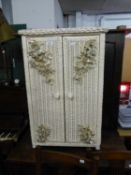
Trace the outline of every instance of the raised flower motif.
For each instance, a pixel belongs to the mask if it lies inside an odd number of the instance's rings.
[[[94,142],[94,138],[95,134],[93,132],[89,127],[84,127],[86,126],[79,125],[78,127],[78,131],[80,135],[80,140],[85,143],[92,144]]]
[[[50,130],[46,125],[45,127],[42,123],[41,125],[39,125],[36,132],[37,132],[37,141],[42,143],[47,141],[47,139],[50,134]]]
[[[45,46],[44,42],[40,41],[33,40],[29,41],[29,49],[28,54],[30,58],[31,58],[29,62],[32,68],[36,69],[39,73],[45,77],[46,82],[51,84],[53,80],[53,73],[55,72],[53,68],[52,67],[52,55],[46,48],[45,50]]]
[[[80,55],[76,57],[76,62],[74,68],[75,72],[74,76],[75,80],[79,80],[80,81],[85,73],[86,73],[91,69],[95,67],[96,63],[96,55],[97,53],[96,40],[88,40],[90,41],[86,41],[83,49],[80,53]]]

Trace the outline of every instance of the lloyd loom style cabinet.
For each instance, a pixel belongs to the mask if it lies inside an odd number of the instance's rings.
[[[24,62],[28,103],[29,112],[32,143],[33,147],[38,145],[55,146],[66,146],[89,147],[95,147],[99,149],[101,141],[101,133],[102,111],[103,87],[104,57],[105,43],[105,29],[97,28],[78,28],[66,29],[50,29],[40,30],[42,29],[22,30],[18,33],[22,35]]]

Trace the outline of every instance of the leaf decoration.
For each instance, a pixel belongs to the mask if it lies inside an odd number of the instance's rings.
[[[92,130],[88,127],[85,127],[81,125],[79,125],[79,129],[78,130],[80,135],[80,139],[82,142],[90,144],[93,143],[94,135],[95,135]]]
[[[52,84],[53,78],[54,77],[52,77],[55,71],[54,70],[52,67],[52,58],[53,58],[51,53],[44,48],[46,48],[44,42],[36,41],[37,40],[33,40],[29,42],[29,51],[28,53],[30,57],[31,58],[29,62],[32,68],[36,69],[39,73],[45,77],[46,82]]]
[[[42,143],[47,141],[48,136],[50,135],[50,129],[42,124],[40,126],[39,124],[37,131],[36,130],[37,134],[37,139],[38,137],[37,141]]]
[[[91,69],[95,67],[96,63],[96,57],[97,53],[96,40],[88,40],[90,41],[86,41],[83,49],[80,53],[80,56],[77,56],[76,59],[76,63],[74,67],[75,71],[75,75],[74,76],[75,80],[76,80],[80,81],[85,73],[86,73]]]

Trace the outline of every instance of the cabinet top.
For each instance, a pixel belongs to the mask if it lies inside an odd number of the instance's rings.
[[[98,27],[92,27],[88,28],[83,27],[79,28],[64,28],[52,29],[54,28],[50,29],[32,29],[20,30],[17,32],[21,35],[29,36],[34,35],[32,36],[37,35],[35,36],[40,35],[50,35],[65,34],[77,34],[92,33],[104,33],[108,31],[109,30],[104,28]]]

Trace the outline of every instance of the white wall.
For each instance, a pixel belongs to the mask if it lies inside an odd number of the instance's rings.
[[[56,27],[54,11],[54,0],[12,0],[12,4],[13,18],[13,23],[16,24],[20,24],[24,23],[28,25],[26,26],[29,28],[51,28]]]
[[[12,11],[12,0],[1,0],[2,9],[5,17],[6,17],[7,21],[11,24],[13,24],[13,20]]]
[[[129,14],[122,14],[102,15],[92,15],[84,14],[80,12],[76,12],[76,14],[74,15],[69,15],[67,24],[65,25],[63,21],[63,13],[60,5],[58,1],[59,0],[5,0],[0,0],[0,4],[1,6],[3,1],[5,5],[5,2],[11,1],[13,3],[11,4],[13,23],[15,24],[19,24],[26,23],[28,28],[48,28],[65,27],[63,26],[72,27],[77,27],[84,26],[95,27],[100,26],[110,28],[116,28],[116,26],[121,25],[125,25],[129,28],[131,28],[131,13]]]
[[[131,28],[131,13],[129,14],[116,14],[112,15],[114,14],[110,15],[103,15],[99,17],[101,17],[100,26],[105,27],[112,28],[116,28],[116,27],[121,25],[125,25],[128,27],[126,28]]]
[[[90,26],[88,27],[92,26],[93,27],[98,26],[97,16],[93,15],[89,15],[83,14],[82,17],[82,24],[85,28],[85,26]]]
[[[55,23],[56,27],[60,28],[63,27],[64,23],[64,19],[62,10],[60,5],[58,1],[59,0],[54,0],[54,4],[55,10],[54,8],[55,12]]]
[[[76,27],[76,20],[75,15],[68,15],[70,16],[66,17],[67,20],[65,25],[63,26],[70,27]]]
[[[125,25],[128,27],[126,28],[131,28],[131,13],[127,14],[115,14],[99,15],[91,15],[83,14],[80,12],[76,12],[76,14],[72,16],[72,15],[69,15],[68,20],[68,27],[70,23],[72,23],[76,25],[72,27],[80,27],[84,26],[85,28],[85,26],[90,27],[104,27],[113,29],[120,25]],[[69,17],[71,16],[71,18]]]
[[[50,28],[63,27],[63,13],[59,3],[58,0],[21,0],[12,0],[13,22],[15,24],[19,24],[23,23],[27,24],[27,28]]]
[[[0,9],[2,7],[2,3],[1,0],[0,1]]]
[[[67,27],[93,27],[98,26],[97,21],[97,16],[93,15],[82,14],[81,12],[75,12],[77,13],[73,15],[69,15],[68,18]]]

